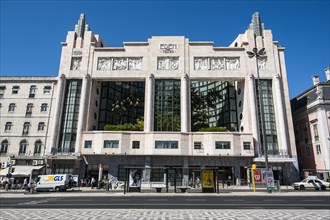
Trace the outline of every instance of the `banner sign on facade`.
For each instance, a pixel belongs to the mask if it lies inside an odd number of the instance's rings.
[[[202,188],[214,188],[214,174],[213,170],[202,170]]]

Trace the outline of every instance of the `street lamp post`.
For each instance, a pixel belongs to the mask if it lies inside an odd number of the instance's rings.
[[[266,142],[266,138],[264,126],[265,119],[264,116],[263,102],[261,99],[261,91],[260,82],[259,71],[258,58],[264,56],[266,53],[265,48],[263,48],[258,51],[258,49],[254,47],[252,51],[247,51],[248,57],[251,58],[255,57],[256,58],[257,78],[258,90],[259,108],[261,125],[262,141],[262,143],[260,139],[259,144],[259,146],[262,147],[265,153],[265,162],[266,170],[268,170],[268,150]]]

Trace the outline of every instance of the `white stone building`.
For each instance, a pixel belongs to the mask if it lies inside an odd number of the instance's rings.
[[[165,169],[171,182],[176,181],[185,182],[200,175],[200,171],[205,168],[219,170],[223,173],[222,178],[247,180],[246,169],[255,161],[259,167],[265,167],[265,149],[267,149],[268,166],[274,170],[275,179],[289,182],[298,179],[298,167],[290,104],[284,53],[284,48],[274,41],[271,30],[265,30],[257,12],[255,13],[249,28],[241,34],[227,47],[214,47],[213,42],[192,42],[183,36],[161,36],[153,37],[144,42],[124,42],[124,47],[109,47],[99,36],[91,32],[82,13],[74,31],[69,31],[65,42],[62,42],[62,52],[58,78],[51,91],[55,93],[52,105],[52,112],[49,117],[48,132],[44,134],[45,151],[43,157],[49,166],[48,172],[77,174],[82,178],[98,177],[100,163],[103,168],[103,176],[111,175],[122,179],[126,176],[125,167],[152,167],[150,181],[163,181]],[[5,93],[1,101],[2,105],[1,126],[1,142],[7,139],[11,143],[6,153],[18,155],[19,149],[18,143],[22,135],[12,137],[4,136],[4,121],[8,121],[6,109],[9,104],[5,94],[15,84],[16,77],[11,78],[1,77],[1,85],[6,87]],[[258,105],[258,90],[261,90],[262,104]],[[28,101],[29,97],[24,97],[24,101]],[[259,114],[261,107],[264,114]],[[27,80],[20,83],[28,84]]]
[[[52,125],[52,114],[54,111],[54,106],[56,91],[57,77],[16,77],[0,77],[0,123],[1,127],[0,134],[0,159],[2,168],[7,168],[9,164],[18,166],[25,165],[35,165],[39,168],[44,165],[44,157],[46,148],[50,143],[50,128]],[[24,170],[28,173],[30,171]]]

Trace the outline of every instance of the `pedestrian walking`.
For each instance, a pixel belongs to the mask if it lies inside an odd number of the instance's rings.
[[[26,177],[23,182],[23,188],[26,189],[28,184],[28,181]]]
[[[240,180],[237,176],[236,183],[236,184],[237,189],[240,185]]]
[[[196,177],[196,185],[198,189],[200,186],[200,181],[199,177]]]
[[[95,177],[92,177],[91,182],[91,188],[92,190],[94,186],[96,182],[97,181],[93,178]]]
[[[112,178],[110,178],[108,183],[109,185],[109,189],[112,189]]]

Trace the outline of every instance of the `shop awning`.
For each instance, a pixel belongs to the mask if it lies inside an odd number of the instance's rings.
[[[16,165],[18,166],[13,166],[14,170],[14,172],[12,174],[13,177],[22,177],[29,176],[32,170],[38,170],[42,168],[44,166],[35,166],[21,165],[23,166]],[[9,173],[8,172],[9,167],[6,168],[0,171],[0,176],[5,176]]]

